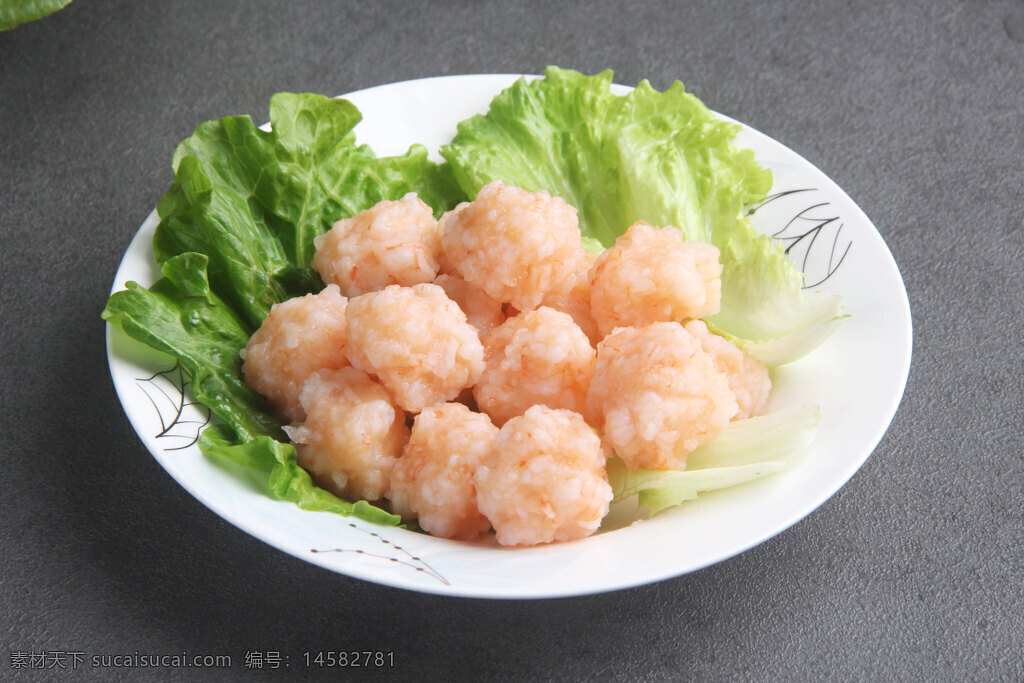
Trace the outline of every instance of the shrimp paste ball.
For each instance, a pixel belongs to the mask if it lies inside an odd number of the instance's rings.
[[[477,330],[481,337],[505,321],[506,317],[502,303],[492,298],[483,290],[466,282],[463,278],[455,274],[440,274],[433,283],[441,287],[449,298],[456,302],[467,317],[467,321]]]
[[[581,259],[576,270],[569,281],[570,285],[568,289],[551,292],[545,296],[541,304],[557,310],[569,314],[594,346],[600,341],[601,337],[591,311],[589,271],[599,255],[584,251]]]
[[[474,477],[479,464],[489,456],[492,442],[498,430],[484,414],[470,411],[466,406],[455,402],[425,408],[415,419],[408,442],[392,473],[389,497],[394,512],[406,518],[418,518],[421,528],[436,536],[470,541],[490,529],[490,522],[478,510]]]
[[[303,423],[284,428],[296,446],[298,464],[311,473],[317,483],[342,497],[374,501],[381,498],[387,489],[393,467],[398,460],[409,436],[404,413],[394,406],[387,391],[363,372],[349,366],[338,370],[323,370],[309,376],[299,397],[307,415]]]
[[[578,413],[538,405],[530,408],[525,414],[509,420],[495,436],[491,456],[477,471],[476,482],[479,510],[492,522],[498,543],[504,545],[532,545],[583,538],[595,532],[608,511],[612,495],[605,468],[606,455],[598,435]]]
[[[474,389],[474,397],[480,409],[488,414],[499,425],[524,412],[533,405],[542,404],[552,408],[563,408],[581,413],[585,410],[586,396],[594,366],[595,352],[587,337],[568,314],[546,307],[524,312],[508,320],[484,338],[485,356],[485,369]]]
[[[699,340],[705,352],[709,354],[718,369],[725,374],[738,405],[738,410],[733,419],[743,419],[762,414],[767,403],[772,385],[767,368],[758,360],[728,340],[710,332],[703,321],[695,320],[686,324],[684,328]]]
[[[320,369],[336,369],[349,365],[345,352],[347,340],[346,308],[347,300],[335,285],[329,285],[319,293],[294,298],[274,305],[266,318],[250,339],[241,353],[243,360],[242,371],[245,383],[268,400],[277,413],[287,421],[292,422],[302,420],[305,414],[298,399],[303,383],[310,374]]]
[[[511,304],[520,311],[536,308],[547,293],[571,287],[570,279],[583,252],[576,208],[544,191],[532,193],[496,180],[482,188],[472,202],[462,204],[444,215],[440,222],[443,248],[449,264],[468,282],[482,289],[495,300]]]
[[[389,390],[400,407],[415,414],[428,406],[451,401],[464,389],[476,383],[483,369],[483,348],[475,329],[469,325],[465,315],[439,286],[428,283],[409,288],[392,285],[378,292],[368,293],[351,299],[347,308],[348,334],[347,353],[352,365],[375,377]]]
[[[352,297],[394,284],[409,286],[432,281],[439,271],[440,235],[431,208],[413,193],[409,193],[399,201],[384,200],[354,216],[337,221],[330,230],[314,239],[315,253],[311,264],[325,283],[336,283],[346,296]]]
[[[602,335],[608,334],[616,327],[632,326],[639,327],[655,322],[695,319],[718,312],[721,298],[721,267],[718,249],[708,243],[683,241],[682,233],[672,225],[659,229],[639,220],[618,238],[613,246],[599,256],[590,272],[590,290],[591,312]]]
[[[737,411],[737,404],[724,374],[717,369],[711,357],[702,350],[701,343],[678,323],[657,323],[641,328],[618,328],[598,345],[594,374],[587,399],[588,414],[608,443],[629,469],[684,469],[687,454],[698,446],[714,439]]]

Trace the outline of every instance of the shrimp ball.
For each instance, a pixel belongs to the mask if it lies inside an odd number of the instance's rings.
[[[363,372],[350,366],[339,370],[323,370],[309,376],[299,396],[307,416],[302,424],[284,428],[296,447],[298,464],[311,473],[318,484],[343,497],[373,501],[382,497],[388,486],[391,473],[409,436],[404,413],[394,406],[387,391]]]
[[[494,438],[491,456],[477,469],[476,480],[478,507],[495,528],[497,541],[503,545],[531,545],[584,538],[595,531],[608,511],[612,495],[605,468],[606,455],[598,435],[578,413],[537,405],[507,422]]]
[[[408,193],[400,201],[384,200],[354,216],[337,221],[330,230],[314,239],[315,253],[311,263],[325,283],[336,283],[346,296],[352,297],[393,284],[408,286],[432,281],[439,271],[440,235],[431,208],[413,193]]]
[[[576,270],[570,278],[568,289],[559,290],[546,294],[541,304],[569,314],[595,347],[601,337],[591,311],[589,271],[599,255],[584,251]]]
[[[576,209],[563,200],[544,191],[533,193],[495,180],[481,189],[474,201],[462,204],[440,218],[443,248],[448,262],[467,282],[481,288],[495,300],[511,304],[519,310],[529,310],[537,307],[546,294],[566,287],[583,251]]]
[[[483,369],[483,347],[475,329],[468,323],[465,315],[437,284],[425,283],[410,288],[391,285],[380,291],[361,295],[350,300],[347,311],[348,327],[347,353],[352,365],[375,377],[389,390],[400,408],[415,413],[428,406],[453,400],[465,388],[475,384]]]
[[[484,414],[473,412],[459,402],[427,407],[415,419],[409,440],[393,471],[388,495],[394,512],[406,518],[418,518],[421,528],[436,536],[465,540],[471,540],[490,529],[490,522],[478,510],[474,478],[477,468],[490,454],[491,444],[498,430]]]
[[[476,329],[479,335],[484,335],[502,323],[506,318],[502,304],[492,298],[483,290],[468,283],[462,278],[456,274],[440,274],[433,283],[441,287],[449,298],[456,302],[465,314],[470,325]]]
[[[737,404],[725,375],[717,369],[711,357],[702,350],[701,343],[678,323],[656,323],[640,328],[618,328],[598,345],[594,373],[587,399],[588,414],[608,443],[629,469],[684,469],[687,452],[714,439],[737,411]]]
[[[710,332],[703,321],[695,320],[687,323],[684,328],[699,340],[704,351],[710,355],[716,367],[725,374],[738,405],[738,410],[733,419],[742,419],[762,414],[767,403],[772,385],[767,368],[757,359],[728,340]]]
[[[703,242],[685,242],[681,232],[675,227],[656,228],[639,220],[616,240],[616,244],[600,255],[590,271],[590,285],[591,311],[602,336],[621,326],[640,327],[654,322],[671,321],[681,322],[719,312],[721,296],[721,267],[717,247]]]
[[[338,369],[349,364],[345,351],[347,340],[346,308],[347,300],[335,285],[329,285],[319,293],[293,298],[274,305],[268,315],[241,352],[243,378],[248,386],[266,398],[278,414],[289,422],[300,421],[305,414],[299,400],[299,396],[303,383],[310,374],[320,369]]]
[[[542,307],[510,318],[484,338],[485,369],[473,391],[478,407],[500,425],[536,404],[582,412],[585,408],[586,396],[593,370],[596,353],[586,336],[569,315],[547,307]]]

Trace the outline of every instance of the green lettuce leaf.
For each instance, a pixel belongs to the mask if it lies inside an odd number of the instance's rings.
[[[362,116],[350,102],[311,94],[278,93],[270,101],[271,132],[258,129],[248,116],[232,116],[200,124],[192,135],[178,146],[173,158],[174,182],[157,206],[160,220],[152,245],[158,263],[180,253],[195,252],[208,255],[210,285],[252,327],[258,326],[274,303],[321,288],[321,282],[309,265],[314,252],[313,239],[341,218],[355,214],[384,199],[396,199],[413,190],[438,213],[451,207],[462,197],[427,155],[425,147],[416,144],[402,157],[377,158],[366,145],[356,145],[353,129]]]
[[[249,331],[235,313],[211,291],[206,275],[207,256],[186,252],[164,262],[162,269],[165,276],[148,289],[133,282],[127,283],[127,289],[112,294],[101,316],[107,321],[121,328],[130,336],[153,348],[175,357],[192,381],[190,389],[193,398],[210,409],[234,431],[239,439],[246,440],[266,435],[284,437],[280,424],[272,414],[264,399],[246,386],[241,377],[239,351],[248,341]]]
[[[772,174],[757,163],[751,151],[736,148],[731,144],[740,126],[717,117],[678,82],[661,93],[644,80],[626,96],[611,93],[612,73],[607,71],[591,76],[549,66],[542,80],[520,80],[493,99],[488,112],[460,122],[454,140],[440,149],[462,191],[472,198],[482,186],[496,179],[534,191],[547,190],[578,208],[583,236],[591,250],[595,241],[607,247],[636,220],[682,229],[686,239],[710,242],[720,250],[723,266],[722,312],[708,319],[716,328],[744,342],[767,342],[797,334],[804,328],[840,317],[838,297],[803,292],[801,275],[787,260],[781,248],[751,227],[744,208],[764,199],[772,186]],[[808,350],[806,345],[778,343],[773,359],[785,363]]]
[[[309,474],[298,465],[294,447],[265,436],[239,444],[232,433],[221,425],[215,425],[206,429],[200,437],[199,446],[203,452],[268,474],[266,485],[267,493],[279,499],[292,502],[304,510],[331,512],[348,516],[355,516],[383,525],[396,526],[402,519],[365,501],[350,502],[342,499],[314,484]]]
[[[174,182],[158,204],[159,223],[153,241],[153,251],[164,277],[148,289],[133,282],[111,296],[101,316],[139,341],[175,357],[190,377],[192,398],[210,408],[222,423],[199,443],[220,455],[246,453],[274,453],[269,491],[306,508],[327,510],[388,523],[392,516],[364,502],[349,504],[315,486],[294,461],[294,452],[265,401],[243,383],[239,352],[275,303],[320,289],[323,284],[309,265],[314,249],[312,240],[339,219],[363,210],[383,199],[396,199],[414,191],[439,214],[464,198],[448,174],[428,159],[425,147],[415,145],[403,156],[377,158],[369,147],[357,145],[353,129],[361,115],[351,103],[318,95],[279,93],[270,102],[271,131],[259,130],[248,117],[227,117],[201,124],[177,149],[173,158]]]
[[[816,348],[836,331],[848,317],[844,311],[842,298],[834,294],[807,291],[802,288],[802,276],[787,260],[782,250],[767,237],[756,233],[744,217],[724,245],[719,245],[723,264],[722,283],[722,306],[720,312],[706,318],[707,323],[714,331],[727,337],[769,366],[777,366],[797,360]]]
[[[786,469],[809,445],[820,424],[820,410],[815,405],[806,405],[762,416],[734,421],[712,442],[696,449],[688,454],[686,471],[629,469],[617,458],[610,460],[607,469],[616,502],[638,495],[638,504],[652,515],[662,510],[696,498],[699,493],[738,485]]]
[[[0,31],[4,31],[42,18],[61,9],[69,4],[72,0],[0,0]]]

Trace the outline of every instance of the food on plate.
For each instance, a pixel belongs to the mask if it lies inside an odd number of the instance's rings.
[[[495,300],[510,304],[520,311],[536,308],[547,293],[571,288],[571,278],[583,256],[576,209],[558,197],[553,197],[547,191],[531,192],[495,181],[480,189],[473,201],[462,203],[440,219],[443,248],[448,261],[457,273],[469,283],[482,289]]]
[[[506,320],[504,305],[491,297],[482,289],[468,283],[462,278],[456,274],[449,274],[441,273],[433,282],[443,289],[448,297],[457,303],[466,315],[468,321],[482,337]]]
[[[732,419],[744,419],[762,414],[767,404],[771,389],[771,381],[767,368],[757,359],[724,338],[711,332],[702,320],[691,320],[685,324],[684,329],[699,340],[702,348],[711,358],[716,368],[726,376],[730,389],[736,400],[738,408]]]
[[[680,470],[685,468],[686,454],[703,444],[709,443],[724,429],[737,410],[737,404],[724,374],[717,369],[711,357],[703,351],[700,342],[677,322],[661,322],[638,328],[630,327],[619,328],[603,339],[598,346],[594,373],[587,399],[587,413],[618,457],[631,469]]]
[[[382,497],[389,483],[391,471],[400,456],[409,434],[404,413],[395,406],[388,392],[365,373],[353,367],[345,367],[337,370],[321,370],[310,375],[304,383],[299,398],[305,413],[304,421],[285,429],[296,448],[299,464],[313,475],[316,482],[340,496],[375,502]]]
[[[413,514],[443,535],[467,536],[438,520],[461,513],[428,509],[431,474],[417,491],[415,473],[391,477],[410,439],[407,421],[422,422],[420,440],[432,452],[440,436],[427,415],[489,411],[508,439],[532,429],[522,448],[545,453],[534,441],[561,424],[569,454],[601,450],[617,492],[632,493],[652,511],[687,500],[703,490],[738,484],[786,466],[780,451],[801,447],[816,426],[817,414],[755,416],[770,409],[768,366],[791,362],[821,343],[844,318],[838,296],[803,290],[801,276],[773,240],[753,229],[745,209],[765,200],[773,180],[748,151],[733,146],[739,127],[714,115],[678,83],[660,93],[644,82],[627,94],[613,93],[610,71],[590,76],[551,67],[540,80],[520,80],[494,98],[487,112],[460,122],[438,165],[419,144],[403,155],[381,158],[355,140],[359,111],[349,102],[308,94],[280,93],[270,100],[270,130],[259,130],[247,116],[202,123],[174,152],[174,182],[160,202],[152,253],[164,276],[148,288],[132,283],[112,295],[102,316],[131,336],[174,357],[191,380],[189,392],[217,418],[198,439],[203,452],[267,472],[270,493],[308,509],[329,510],[391,525]],[[551,501],[542,481],[522,480],[495,454],[486,487],[498,541],[520,545],[593,532],[591,513],[606,509],[597,459],[545,455],[545,472],[563,471],[588,492],[589,508],[556,507],[550,520],[528,519],[491,485],[505,479],[537,501]],[[294,339],[292,321],[314,320],[308,341]],[[357,454],[339,434],[371,445]],[[647,469],[683,466],[687,460],[700,464],[692,471]],[[774,460],[759,460],[767,443]]]
[[[596,531],[607,512],[613,495],[605,470],[606,455],[598,435],[578,413],[536,405],[504,424],[494,438],[490,457],[477,469],[476,482],[479,509],[492,522],[498,542],[504,545],[530,545],[583,538]]]
[[[630,326],[638,327],[661,321],[683,321],[712,315],[720,309],[722,268],[717,248],[704,242],[683,240],[682,232],[672,226],[657,228],[641,221],[633,224],[615,241],[614,245],[599,255],[589,272],[591,313],[601,334],[606,335],[617,327]]]
[[[532,311],[526,311],[510,318],[483,338],[485,353],[485,369],[472,391],[480,410],[488,414],[498,426],[537,404],[584,413],[588,389],[594,366],[595,352],[588,338],[568,314],[543,306]]]
[[[264,397],[285,420],[291,422],[302,420],[305,416],[299,397],[304,382],[313,372],[323,369],[338,369],[350,364],[344,350],[347,342],[346,299],[335,285],[329,285],[318,293],[292,298],[275,305],[240,353],[243,362],[241,368],[246,384]]]
[[[500,545],[528,545],[581,538],[597,529],[612,496],[604,459],[617,455],[628,469],[684,471],[688,452],[715,440],[741,408],[746,418],[762,410],[771,387],[765,367],[692,316],[711,311],[719,268],[716,249],[705,244],[681,242],[678,230],[637,223],[610,249],[595,259],[580,257],[565,282],[579,286],[585,264],[591,263],[589,283],[624,292],[616,304],[622,312],[633,296],[638,309],[631,319],[617,319],[615,329],[594,346],[570,314],[546,306],[512,313],[483,336],[441,286],[425,283],[405,287],[391,283],[345,301],[334,284],[328,285],[347,333],[339,349],[353,364],[346,372],[315,372],[303,386],[300,401],[306,420],[285,429],[298,447],[298,462],[334,492],[373,500],[386,495],[393,512],[442,537],[469,540],[493,527]],[[458,249],[496,231],[518,207],[552,197],[502,185],[496,196],[486,198],[489,210],[462,225]],[[312,348],[322,333],[313,317],[306,342],[303,328],[292,329],[289,344]],[[443,242],[427,255],[460,269],[463,260],[445,250]],[[254,337],[281,326],[279,309],[291,310],[287,303],[276,306]],[[597,302],[583,288],[576,310],[591,319]],[[532,282],[506,284],[505,298],[511,301]],[[477,411],[454,400],[470,388]],[[475,287],[450,275],[456,294]],[[400,419],[405,413],[414,420],[410,436]],[[493,316],[502,304],[479,290],[490,302]],[[312,306],[316,297],[308,295],[295,303]],[[381,212],[392,210],[395,202],[382,202]],[[583,254],[581,241],[568,251]],[[366,447],[365,460],[352,454]],[[376,206],[360,215],[379,215]],[[419,202],[410,194],[402,202]]]
[[[779,365],[799,359],[827,338],[845,320],[840,296],[804,288],[802,275],[787,258],[781,247],[751,226],[748,209],[764,200],[772,188],[772,173],[757,162],[752,151],[739,146],[739,125],[715,114],[677,81],[661,92],[644,80],[628,93],[614,90],[610,70],[589,77],[571,70],[550,67],[541,79],[521,79],[494,97],[486,112],[459,122],[454,139],[440,150],[459,187],[470,197],[495,179],[531,191],[545,190],[577,209],[580,228],[589,249],[609,248],[625,229],[640,219],[654,226],[676,226],[688,241],[706,242],[719,250],[721,263],[721,310],[707,319],[714,329]]]
[[[398,200],[384,200],[352,217],[339,219],[331,229],[313,240],[316,250],[311,264],[325,282],[336,284],[345,296],[351,297],[381,289],[390,284],[409,286],[433,281],[440,267],[438,256],[440,251],[438,225],[431,208],[412,192]]]
[[[491,529],[491,523],[478,509],[475,479],[478,467],[490,456],[492,443],[498,430],[487,416],[458,403],[448,403],[426,408],[415,417],[408,442],[392,473],[388,496],[393,511],[406,519],[417,519],[420,527],[435,536],[464,540],[472,540]]]
[[[542,299],[541,305],[549,307],[568,314],[586,335],[594,346],[602,339],[591,311],[589,271],[599,255],[591,252],[584,252],[583,257],[578,264],[576,270],[570,277],[569,285],[566,289],[550,292]]]
[[[408,287],[393,285],[349,299],[346,313],[348,322],[348,346],[346,352],[353,366],[363,370],[378,380],[394,397],[395,402],[404,410],[418,412],[428,406],[452,400],[477,382],[484,366],[482,345],[475,329],[468,324],[465,314],[437,285],[426,283]]]

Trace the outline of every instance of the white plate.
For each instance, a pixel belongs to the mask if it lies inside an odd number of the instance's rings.
[[[445,540],[326,513],[308,512],[260,493],[244,469],[206,458],[193,443],[208,414],[181,395],[182,380],[170,359],[128,338],[121,330],[108,325],[107,346],[112,378],[127,416],[149,451],[173,478],[215,513],[270,545],[332,571],[386,585],[437,594],[497,598],[559,597],[622,589],[681,575],[729,558],[773,536],[809,514],[841,487],[866,460],[887,429],[900,401],[909,370],[912,334],[909,304],[897,266],[879,233],[852,200],[820,171],[785,146],[747,127],[736,144],[754,149],[759,161],[774,172],[776,197],[751,216],[757,229],[796,245],[790,255],[805,268],[807,283],[842,295],[852,317],[833,337],[806,358],[775,371],[770,410],[811,402],[821,406],[822,426],[806,455],[789,470],[738,488],[717,492],[633,525],[610,523],[596,535],[581,541],[530,548],[511,549]],[[356,134],[382,156],[402,153],[414,142],[424,143],[433,153],[454,136],[456,122],[487,109],[491,98],[516,78],[508,75],[473,75],[418,80],[381,86],[346,95],[365,114]],[[158,218],[153,214],[144,222],[123,258],[113,289],[119,290],[131,279],[148,286],[159,276],[149,248]]]

